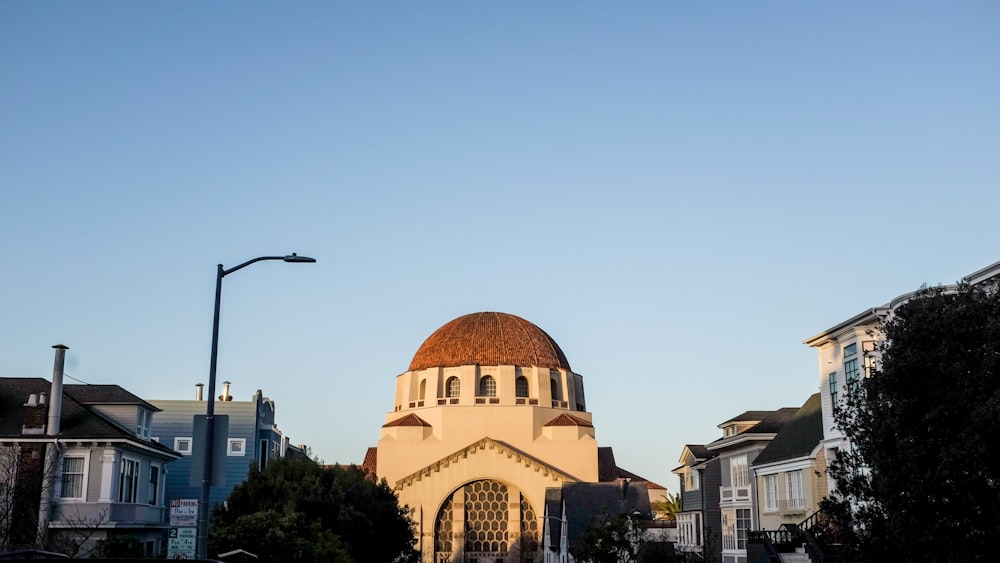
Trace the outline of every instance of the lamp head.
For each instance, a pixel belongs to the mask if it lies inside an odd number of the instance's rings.
[[[302,256],[299,256],[295,253],[291,253],[293,254],[284,256],[283,260],[284,262],[299,263],[315,263],[316,261],[314,258]]]

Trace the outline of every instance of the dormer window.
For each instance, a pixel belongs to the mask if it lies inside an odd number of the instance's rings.
[[[149,411],[142,408],[138,408],[137,429],[137,436],[144,439],[149,439],[151,431],[151,423],[152,413]]]
[[[738,432],[737,426],[735,424],[723,427],[724,437],[730,437],[736,435]]]

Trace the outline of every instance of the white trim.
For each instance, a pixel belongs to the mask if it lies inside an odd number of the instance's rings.
[[[58,474],[55,483],[55,492],[54,499],[58,502],[72,503],[77,502],[86,502],[89,483],[90,461],[90,449],[71,449],[62,454],[59,459],[58,470]],[[66,458],[81,458],[84,460],[82,472],[81,492],[81,496],[77,497],[62,497],[62,484]]]
[[[246,438],[229,438],[227,442],[227,456],[234,457],[244,457],[246,454]],[[239,447],[234,448],[237,444]]]
[[[142,471],[142,460],[123,453],[119,462],[117,474],[118,478],[116,492],[114,497],[118,503],[134,504],[149,504],[139,502],[140,494],[140,489],[139,484],[141,480]],[[125,468],[131,464],[134,464],[135,470],[133,476],[131,496],[131,500],[125,500],[123,486],[124,484]]]
[[[189,436],[179,436],[174,438],[174,444],[173,449],[178,453],[182,455],[191,455],[193,451],[193,438]],[[180,447],[181,441],[185,441],[188,447],[183,449]]]
[[[757,475],[761,477],[777,473],[803,469],[809,469],[815,460],[814,456],[807,458],[799,458],[792,460],[786,460],[768,463],[760,466],[753,466],[753,470]]]

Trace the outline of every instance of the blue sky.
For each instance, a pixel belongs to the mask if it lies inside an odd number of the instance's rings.
[[[119,384],[147,399],[190,398],[197,382],[207,382],[215,266],[293,251],[318,258],[317,265],[259,263],[224,280],[219,375],[242,400],[259,388],[276,401],[280,428],[328,462],[360,462],[393,405],[394,382],[425,338],[446,321],[474,311],[503,311],[527,318],[554,336],[585,383],[600,445],[613,445],[620,465],[677,490],[671,470],[684,445],[718,438],[717,424],[743,411],[801,405],[818,387],[816,355],[800,341],[861,311],[924,284],[949,283],[999,259],[1000,6],[992,2],[353,2],[0,2],[0,288],[0,376],[51,377],[53,343],[68,344],[67,373],[83,382]]]

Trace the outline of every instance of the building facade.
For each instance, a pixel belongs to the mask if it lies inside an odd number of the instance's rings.
[[[706,561],[719,561],[721,556],[721,515],[719,502],[721,482],[720,465],[715,452],[710,451],[703,445],[685,445],[679,460],[681,465],[672,471],[679,477],[681,492],[681,511],[677,516],[678,539],[677,544],[677,552],[701,554]]]
[[[751,465],[757,491],[757,530],[778,530],[784,524],[798,525],[819,511],[819,503],[828,493],[820,395],[816,393],[810,397],[758,456]]]
[[[181,456],[151,439],[150,428],[158,408],[116,385],[63,385],[60,372],[50,382],[40,378],[0,378],[0,518],[0,543],[9,547],[41,547],[83,558],[102,546],[109,549],[113,543],[127,544],[131,554],[158,555],[165,547],[167,516],[164,488],[169,464]]]
[[[547,492],[568,483],[600,483],[602,474],[593,416],[588,410],[582,375],[574,372],[562,350],[550,336],[529,321],[505,313],[485,312],[458,317],[437,330],[418,348],[406,372],[396,377],[393,410],[386,415],[377,447],[370,450],[364,466],[395,488],[401,503],[413,509],[417,546],[425,563],[518,561],[540,563],[545,559],[543,537]],[[621,473],[606,471],[605,479],[621,479]]]
[[[246,479],[252,468],[264,469],[270,459],[287,455],[305,455],[303,446],[293,446],[275,424],[275,403],[258,390],[246,401],[234,400],[229,382],[225,382],[215,405],[216,417],[227,416],[227,428],[225,435],[217,434],[216,441],[225,447],[223,483],[211,489],[210,502],[212,506],[225,501],[235,487]],[[207,405],[202,396],[202,387],[198,385],[194,400],[149,400],[160,411],[151,429],[151,438],[181,454],[167,475],[165,493],[168,499],[200,499],[201,482],[191,483],[192,470],[198,471],[203,447],[195,438],[194,417],[205,415]]]
[[[775,411],[748,411],[719,425],[724,437],[706,445],[707,450],[716,454],[719,462],[720,479],[719,498],[721,545],[721,559],[723,563],[747,563],[747,541],[749,531],[757,528],[756,511],[757,490],[750,467],[758,455],[799,409],[793,408],[783,408]]]
[[[850,445],[836,423],[836,412],[845,399],[856,389],[860,379],[869,375],[878,361],[877,347],[881,338],[880,327],[882,322],[892,315],[892,311],[911,299],[914,293],[908,292],[881,306],[868,309],[807,339],[803,343],[817,350],[818,359],[822,417],[824,458],[828,464],[835,460],[838,452]],[[994,286],[1000,281],[1000,261],[963,277],[961,283],[979,287]],[[827,487],[831,492],[834,488],[833,481],[828,478]],[[945,291],[953,291],[957,286],[944,286]]]

